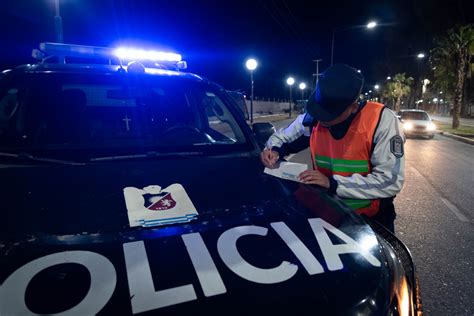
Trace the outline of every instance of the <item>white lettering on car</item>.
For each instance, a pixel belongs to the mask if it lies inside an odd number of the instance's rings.
[[[185,285],[155,292],[152,275],[143,241],[137,241],[124,244],[123,246],[129,287],[131,300],[132,310],[134,314],[198,299],[192,284]]]
[[[9,276],[5,281],[0,288],[0,315],[37,315],[29,310],[25,301],[25,296],[28,285],[35,275],[45,269],[56,265],[68,263],[74,263],[79,264],[87,268],[90,274],[90,286],[88,292],[81,302],[69,309],[54,315],[95,315],[105,306],[113,294],[116,284],[116,272],[112,263],[105,257],[99,254],[88,251],[66,251],[45,256],[34,260],[24,265]]]
[[[304,244],[284,222],[276,222],[271,224],[272,227],[284,241],[290,249],[299,260],[310,276],[311,275],[324,273],[324,270],[322,266],[319,262]]]
[[[181,235],[199,280],[205,296],[208,297],[221,294],[226,293],[226,288],[210,254],[200,234],[198,233],[193,233],[189,234]]]
[[[217,245],[218,251],[220,256],[229,269],[244,279],[257,283],[264,284],[270,284],[279,283],[288,280],[297,273],[298,266],[285,261],[284,261],[277,267],[269,269],[264,269],[256,267],[247,262],[240,254],[237,248],[237,240],[241,237],[247,235],[253,235],[266,236],[268,229],[260,226],[239,226],[226,231],[219,237]]]
[[[77,305],[55,315],[90,315],[98,313],[111,298],[116,286],[116,272],[112,263],[102,255],[88,251],[65,251],[38,258],[22,266],[11,274],[0,287],[0,315],[37,315],[29,310],[24,298],[29,282],[42,270],[59,264],[72,263],[83,265],[90,273],[91,283],[87,294]],[[143,240],[123,244],[123,248],[132,310],[134,314],[192,301],[198,299],[193,284],[180,285],[172,288],[155,291],[153,276],[157,279],[156,270],[152,273]],[[266,236],[269,229],[259,226],[239,226],[227,230],[221,234],[217,241],[217,251],[225,265],[232,271],[243,279],[260,284],[273,284],[290,280],[297,272],[299,266],[283,260],[278,267],[265,269],[254,266],[242,257],[237,246],[239,238],[251,235]],[[356,254],[375,267],[381,267],[380,261],[368,251],[376,244],[375,236],[363,236],[370,239],[370,247],[364,244],[363,240],[358,242],[334,226],[319,218],[307,219],[320,248],[329,271],[343,270],[342,254]],[[199,232],[181,235],[200,284],[206,297],[227,293],[225,285],[210,253]],[[270,224],[300,262],[309,275],[325,273],[323,267],[307,247],[283,221]],[[327,232],[329,232],[339,238],[343,243],[333,244]]]
[[[309,222],[318,242],[329,270],[332,271],[343,269],[343,264],[340,258],[340,254],[354,253],[359,254],[365,258],[370,264],[376,267],[380,267],[381,265],[380,261],[372,255],[358,243],[353,239],[341,231],[325,221],[319,218],[311,218]],[[340,244],[335,245],[332,243],[326,230],[332,233],[346,243]]]

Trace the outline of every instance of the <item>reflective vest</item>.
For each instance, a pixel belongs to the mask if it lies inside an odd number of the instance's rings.
[[[371,172],[372,166],[370,160],[373,148],[373,137],[383,109],[383,104],[372,102],[368,102],[358,113],[353,120],[347,132],[343,138],[339,140],[334,139],[327,128],[323,127],[318,123],[313,129],[310,140],[310,144],[313,163],[313,168],[316,168],[328,177],[333,175],[350,176],[353,174],[360,174],[364,176]],[[379,209],[380,200],[343,199],[348,206],[359,214],[365,214],[369,216],[375,215]]]

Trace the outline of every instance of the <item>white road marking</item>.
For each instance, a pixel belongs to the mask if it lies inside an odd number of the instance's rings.
[[[424,177],[417,169],[416,169],[412,167],[410,168],[412,172],[416,174],[417,176],[425,178]]]
[[[442,197],[440,197],[441,200],[456,217],[460,220],[464,222],[470,222],[470,220],[463,214],[461,212],[458,208],[449,201],[446,199]]]
[[[470,220],[453,204],[448,200],[440,196],[441,201],[445,204],[448,208],[460,221],[465,222],[470,222]],[[411,166],[411,171],[417,175],[423,178],[427,181],[427,179],[416,169],[412,167]],[[436,190],[434,187],[432,188]]]

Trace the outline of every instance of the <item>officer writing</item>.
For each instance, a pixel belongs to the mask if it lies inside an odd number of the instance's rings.
[[[405,138],[396,115],[382,104],[374,102],[358,101],[364,82],[363,75],[348,65],[337,64],[327,69],[321,76],[315,91],[308,100],[305,114],[301,114],[286,128],[278,130],[269,139],[264,150],[261,154],[261,161],[266,167],[275,168],[278,160],[292,152],[301,150],[308,146],[308,142],[301,142],[305,137],[309,139],[313,169],[302,172],[298,177],[301,182],[320,186],[327,189],[330,194],[336,194],[352,209],[359,214],[363,214],[379,222],[393,232],[394,228],[395,213],[393,199],[402,188],[404,180],[404,151],[403,147]],[[297,150],[294,144],[299,144]]]

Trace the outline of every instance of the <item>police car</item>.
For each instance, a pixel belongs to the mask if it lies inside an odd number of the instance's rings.
[[[318,188],[265,174],[259,159],[260,147],[256,139],[268,132],[256,125],[257,136],[248,126],[238,107],[226,90],[203,77],[182,71],[185,65],[179,54],[131,49],[118,49],[50,43],[44,43],[33,53],[40,61],[3,72],[0,79],[0,199],[2,204],[0,226],[0,315],[56,314],[61,315],[192,314],[286,314],[309,313],[324,315],[413,315],[421,312],[415,268],[409,251],[397,238],[381,226],[355,214],[339,200]]]

